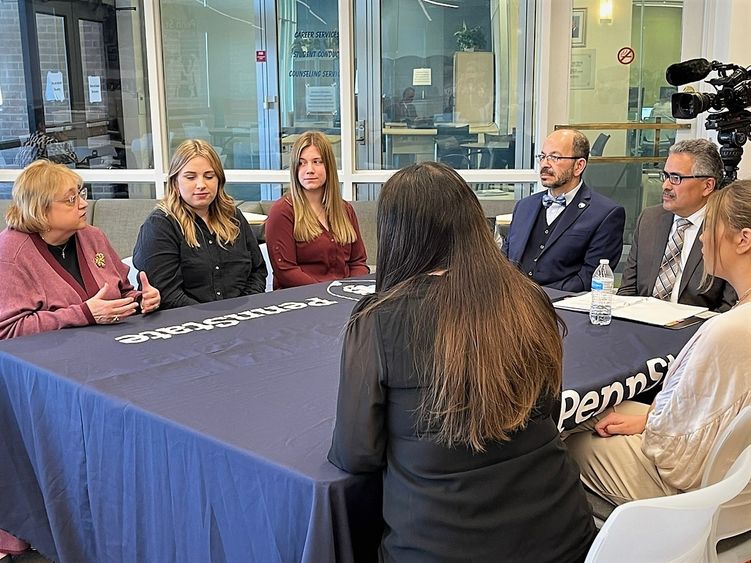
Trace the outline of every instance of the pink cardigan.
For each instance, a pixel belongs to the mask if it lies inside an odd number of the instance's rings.
[[[49,251],[46,244],[38,234],[27,234],[7,228],[0,233],[0,271],[2,275],[0,286],[0,340],[68,327],[95,324],[94,319],[85,301],[94,296],[105,283],[109,284],[106,299],[113,299],[129,296],[140,297],[140,292],[134,290],[127,277],[128,267],[123,264],[104,234],[95,227],[88,226],[75,233],[78,262],[85,288],[81,286],[57,261]]]

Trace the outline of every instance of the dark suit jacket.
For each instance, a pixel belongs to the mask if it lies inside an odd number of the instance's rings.
[[[633,241],[618,293],[622,295],[651,296],[673,222],[674,215],[659,205],[644,209],[637,221]],[[711,310],[725,311],[729,309],[736,300],[736,296],[731,286],[723,280],[716,278],[710,288],[704,292],[699,291],[703,273],[702,244],[698,236],[692,246],[682,275],[678,299],[679,303],[707,307]]]
[[[557,220],[545,246],[538,257],[532,276],[539,284],[562,290],[576,292],[590,290],[592,274],[602,258],[609,259],[611,267],[614,271],[621,257],[625,219],[625,209],[613,201],[591,190],[586,184],[582,184],[574,199]],[[520,200],[514,209],[512,222],[503,247],[507,257],[516,264],[520,263],[542,203],[543,191]]]

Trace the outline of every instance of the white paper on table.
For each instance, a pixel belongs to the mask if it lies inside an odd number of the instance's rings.
[[[636,321],[654,325],[663,326],[673,324],[689,317],[694,316],[707,310],[707,308],[663,301],[653,297],[629,296],[613,295],[612,308],[612,317],[617,318]],[[554,303],[555,308],[584,312],[588,312],[591,305],[591,292],[565,298]]]
[[[263,214],[242,211],[243,215],[249,223],[254,224],[262,223],[267,219],[267,215]]]
[[[510,225],[512,218],[513,214],[511,213],[507,213],[509,214],[501,214],[496,216],[496,223],[502,225]]]

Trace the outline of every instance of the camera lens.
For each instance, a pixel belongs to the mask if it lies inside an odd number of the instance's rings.
[[[712,106],[717,95],[710,93],[687,93],[677,93],[673,94],[671,99],[672,107],[672,113],[675,118],[688,119],[694,118],[699,114],[707,110]]]

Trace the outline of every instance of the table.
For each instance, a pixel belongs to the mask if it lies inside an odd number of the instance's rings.
[[[323,284],[159,312],[115,325],[63,330],[0,342],[0,526],[30,539],[41,552],[60,563],[144,561],[281,562],[362,561],[375,552],[380,536],[380,475],[356,476],[344,473],[326,461],[334,420],[342,326],[358,296]]]
[[[386,163],[390,165],[399,166],[400,163],[395,163],[394,158],[395,155],[407,155],[414,156],[414,162],[432,160],[436,160],[435,151],[435,137],[438,133],[438,130],[434,128],[416,128],[385,126],[382,131],[385,142]]]
[[[118,324],[63,330],[0,342],[0,527],[30,540],[43,553],[59,562],[184,561],[366,561],[374,557],[381,530],[380,475],[350,476],[326,462],[334,420],[342,329],[355,302],[374,287],[372,281],[345,280],[159,312]],[[559,311],[570,329],[565,341],[562,427],[568,427],[616,400],[629,398],[663,376],[669,361],[694,332],[692,328],[675,331],[617,320],[607,327],[591,327],[585,314]],[[554,299],[564,293],[548,290]]]

